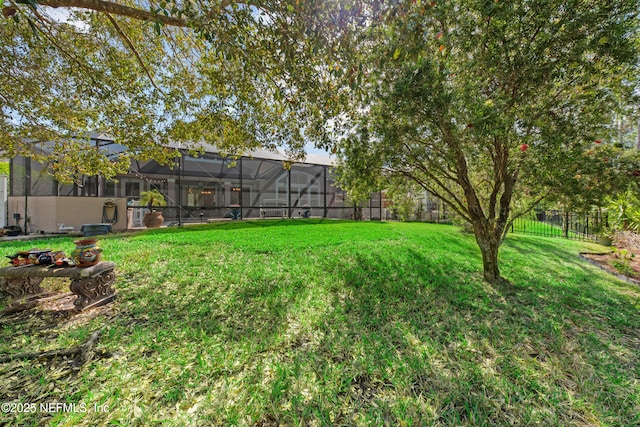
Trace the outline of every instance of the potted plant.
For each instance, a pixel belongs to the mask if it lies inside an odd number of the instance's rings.
[[[597,242],[601,245],[606,246],[611,246],[614,240],[615,236],[615,231],[609,228],[603,228],[603,229],[597,238]]]
[[[164,218],[161,212],[156,211],[153,207],[162,206],[166,206],[166,200],[163,194],[157,190],[153,190],[141,192],[140,204],[148,206],[149,211],[143,216],[143,224],[148,228],[159,228],[164,222]]]
[[[239,220],[241,217],[241,208],[239,204],[230,204],[229,207],[231,212],[232,218],[232,220]]]

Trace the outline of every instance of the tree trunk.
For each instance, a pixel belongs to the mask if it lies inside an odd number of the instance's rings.
[[[359,207],[354,207],[353,219],[356,220],[360,221],[364,218],[363,217],[362,207],[357,206]]]
[[[493,239],[489,239],[491,240],[482,242],[478,239],[478,243],[482,254],[483,266],[484,280],[491,284],[495,284],[499,282],[501,278],[498,262],[498,258],[499,246],[498,242]]]
[[[638,118],[638,124],[637,131],[638,129],[636,144],[636,150],[640,150],[640,115]]]
[[[491,284],[497,284],[501,279],[498,261],[498,255],[501,242],[501,238],[496,236],[497,232],[493,229],[484,221],[478,221],[473,224],[475,237],[482,256],[484,280]]]

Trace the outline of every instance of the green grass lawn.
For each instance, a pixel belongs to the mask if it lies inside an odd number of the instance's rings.
[[[476,425],[623,426],[640,425],[640,289],[611,277],[577,258],[580,250],[602,248],[581,242],[510,235],[501,252],[502,273],[512,284],[492,287],[482,282],[480,255],[472,236],[464,235],[451,226],[416,223],[389,223],[300,220],[236,222],[103,237],[104,259],[116,262],[118,299],[94,316],[70,317],[34,311],[27,316],[0,317],[0,354],[64,348],[84,343],[94,330],[105,328],[98,345],[101,356],[79,367],[63,361],[19,361],[0,365],[0,402],[44,403],[59,402],[85,404],[86,411],[48,413],[0,413],[0,424],[19,425],[176,425],[183,426],[230,425],[287,426],[312,425]],[[66,238],[2,245],[5,254],[35,246],[72,251],[72,240]],[[95,413],[93,405],[103,405],[104,413]]]

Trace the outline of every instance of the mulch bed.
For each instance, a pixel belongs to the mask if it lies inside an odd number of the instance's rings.
[[[621,279],[633,284],[640,285],[640,261],[639,257],[634,257],[629,260],[629,265],[635,273],[632,277],[627,276],[622,274],[610,264],[611,261],[617,259],[615,252],[611,252],[607,253],[580,253],[581,258],[616,276]]]

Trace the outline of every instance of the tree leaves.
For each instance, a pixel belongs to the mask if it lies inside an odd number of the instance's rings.
[[[166,1],[150,12],[137,2],[127,6],[106,2],[96,6],[97,12],[71,11],[68,23],[52,19],[32,8],[19,8],[20,22],[1,21],[0,28],[2,41],[0,67],[11,77],[0,89],[4,97],[0,128],[4,148],[11,154],[30,152],[31,145],[22,143],[26,138],[39,141],[68,141],[77,134],[97,129],[114,137],[133,154],[162,161],[172,157],[159,148],[179,140],[184,146],[204,142],[235,153],[262,147],[271,149],[282,145],[299,160],[307,136],[314,135],[325,142],[323,124],[346,94],[333,91],[324,110],[318,100],[344,80],[354,90],[361,80],[361,73],[340,64],[341,73],[330,76],[321,71],[323,60],[342,44],[346,33],[332,34],[310,29],[322,27],[325,17],[336,12],[334,4],[283,1],[254,7],[233,4],[228,7]],[[87,157],[83,167],[81,157],[69,152],[68,171],[56,170],[61,178],[68,179],[80,170],[91,173],[85,165],[94,165],[93,172],[114,172],[109,159],[103,156],[101,163]],[[66,5],[74,1],[42,0],[39,4]],[[40,160],[55,162],[55,157],[39,153]]]
[[[404,3],[388,15],[383,25],[366,35],[367,41],[359,45],[362,63],[376,64],[377,68],[370,67],[370,83],[357,88],[367,92],[359,108],[352,108],[354,123],[363,123],[354,130],[371,141],[359,141],[368,151],[366,155],[354,148],[351,137],[345,138],[342,163],[352,168],[346,183],[348,189],[361,178],[363,188],[370,187],[368,176],[383,174],[388,177],[410,179],[443,200],[462,217],[473,223],[483,254],[494,255],[510,220],[528,209],[512,212],[516,201],[526,195],[532,203],[551,193],[549,186],[553,180],[562,185],[565,171],[582,161],[581,156],[596,134],[607,135],[612,110],[616,109],[625,93],[625,85],[613,76],[624,75],[630,81],[637,80],[637,55],[628,55],[635,44],[629,35],[637,33],[637,22],[633,17],[633,1],[618,0],[593,7],[579,3],[570,8],[561,2],[548,2],[543,6],[529,2],[446,2],[425,13],[420,3]],[[386,60],[393,51],[393,61]],[[496,278],[493,270],[488,277]]]

